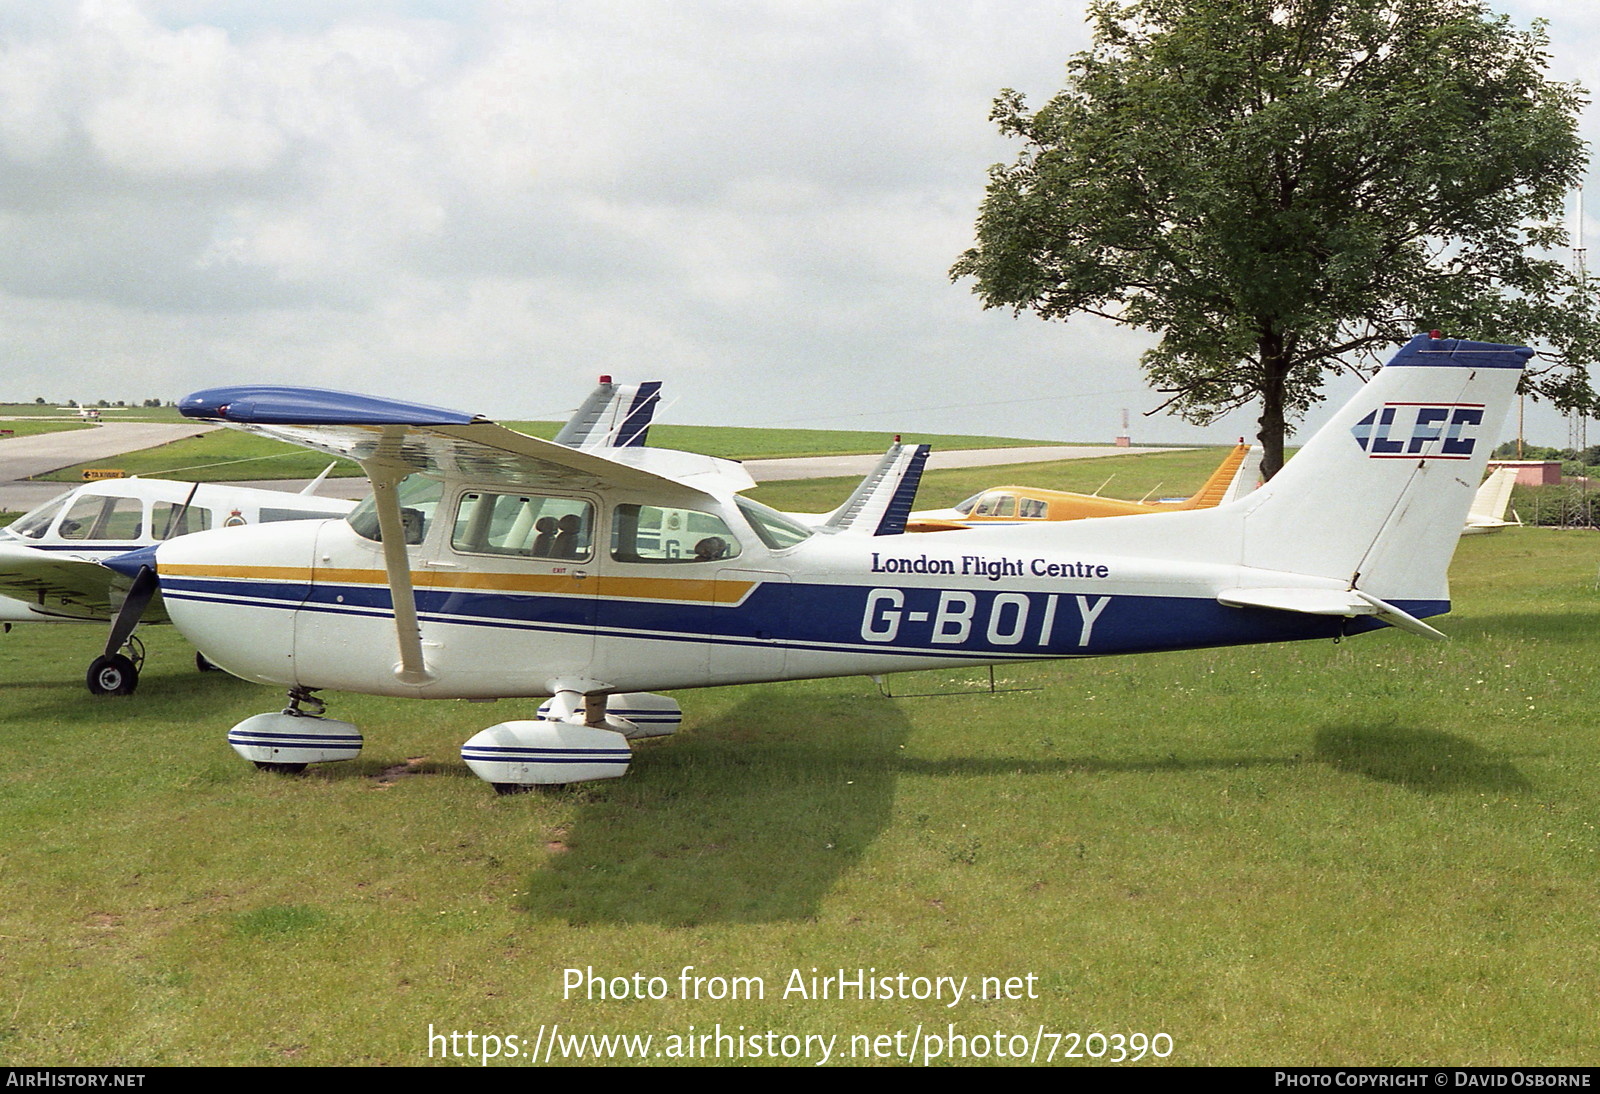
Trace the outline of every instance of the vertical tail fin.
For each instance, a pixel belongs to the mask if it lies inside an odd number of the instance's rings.
[[[1233,448],[1198,490],[1182,504],[1172,507],[1178,509],[1193,509],[1210,508],[1242,496],[1255,488],[1255,480],[1244,486],[1244,479],[1260,475],[1260,448],[1241,443]],[[1253,473],[1249,468],[1251,452],[1256,454]]]
[[[1218,504],[1228,504],[1250,494],[1260,486],[1264,451],[1261,445],[1249,445],[1244,457],[1227,486]]]
[[[659,401],[660,382],[647,382],[634,385],[614,385],[608,377],[602,377],[600,383],[554,439],[556,443],[580,450],[645,446],[649,425]]]
[[[902,445],[897,441],[845,502],[821,523],[824,530],[880,536],[903,534],[930,447],[926,445]]]
[[[1512,523],[1505,519],[1517,475],[1516,468],[1502,467],[1492,472],[1479,488],[1470,507],[1464,532],[1485,532],[1496,531]]]
[[[1384,600],[1444,601],[1447,597],[1446,571],[1473,497],[1531,348],[1417,336],[1408,344],[1267,484],[1245,500],[1242,561],[1247,567],[1335,579]]]

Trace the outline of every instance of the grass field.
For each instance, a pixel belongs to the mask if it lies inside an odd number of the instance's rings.
[[[1198,489],[1213,472],[1227,450],[1224,446],[1124,456],[933,471],[924,474],[915,502],[916,509],[946,508],[986,488],[1009,484],[1088,493],[1099,492],[1110,497],[1138,500],[1147,496],[1186,496]],[[827,512],[842,503],[861,480],[852,477],[765,483],[747,495],[774,507],[793,512]]]
[[[498,799],[458,761],[459,744],[484,725],[529,714],[532,704],[422,703],[333,695],[331,713],[364,727],[364,757],[295,778],[258,774],[225,747],[228,725],[280,703],[272,690],[192,669],[192,653],[170,628],[145,633],[152,653],[136,697],[94,701],[82,691],[82,669],[104,638],[98,627],[22,626],[0,639],[0,1062],[7,1064],[414,1064],[445,1052],[510,1036],[653,1035],[649,1053],[672,1053],[689,1032],[832,1037],[833,1060],[954,1028],[972,1053],[1021,1050],[1023,1036],[1168,1034],[1173,1064],[1595,1064],[1594,1001],[1600,993],[1600,845],[1595,700],[1600,684],[1596,535],[1529,529],[1462,541],[1445,644],[1388,631],[1348,641],[1009,667],[991,696],[982,671],[892,678],[895,692],[946,690],[948,697],[886,699],[864,678],[681,692],[687,719],[678,738],[642,745],[627,779]],[[1013,978],[1014,998],[960,1002],[783,997],[790,978],[845,970],[890,975]],[[600,1000],[562,991],[567,968],[612,977],[661,976],[667,999]],[[759,978],[765,999],[682,998],[679,974]]]
[[[184,420],[175,406],[149,407],[100,407],[104,421],[133,421],[176,422]],[[79,421],[78,409],[52,404],[14,404],[0,403],[0,418],[52,418]]]
[[[88,423],[74,421],[0,420],[0,442],[17,437],[33,436],[50,433],[71,431],[94,428]]]
[[[127,474],[150,477],[199,478],[210,483],[266,479],[305,480],[319,474],[331,458],[314,451],[229,429],[224,429],[117,457],[115,464]],[[721,427],[659,425],[651,428],[651,446],[671,448],[740,460],[882,452],[893,435],[869,431],[785,430]],[[931,443],[940,449],[1000,448],[1061,443],[968,435],[929,435],[914,437],[908,434],[904,440]],[[503,424],[536,437],[553,438],[561,423],[512,422]],[[41,477],[49,480],[79,482],[84,468],[104,465],[104,461],[71,466]],[[333,472],[334,477],[360,476],[358,465],[340,460]]]

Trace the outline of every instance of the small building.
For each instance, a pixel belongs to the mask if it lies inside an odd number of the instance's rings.
[[[1538,486],[1547,485],[1558,485],[1562,482],[1561,461],[1541,460],[1492,460],[1487,464],[1490,471],[1500,468],[1514,468],[1517,472],[1516,483],[1520,485]]]

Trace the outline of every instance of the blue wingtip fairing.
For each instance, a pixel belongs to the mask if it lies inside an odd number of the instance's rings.
[[[1430,366],[1510,368],[1521,369],[1536,352],[1530,347],[1472,341],[1464,339],[1435,338],[1430,334],[1420,334],[1412,338],[1388,363],[1385,367]]]
[[[349,424],[394,425],[462,425],[487,419],[448,409],[373,396],[321,389],[272,386],[243,386],[206,389],[186,396],[177,406],[185,417],[264,425],[326,425]]]

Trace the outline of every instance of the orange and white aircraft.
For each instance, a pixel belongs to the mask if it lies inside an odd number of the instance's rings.
[[[1078,493],[1010,485],[991,488],[969,498],[950,509],[913,512],[905,530],[912,532],[928,532],[968,528],[980,525],[1073,520],[1211,508],[1241,498],[1259,486],[1262,448],[1241,443],[1232,449],[1202,487],[1189,498],[1131,501]]]

